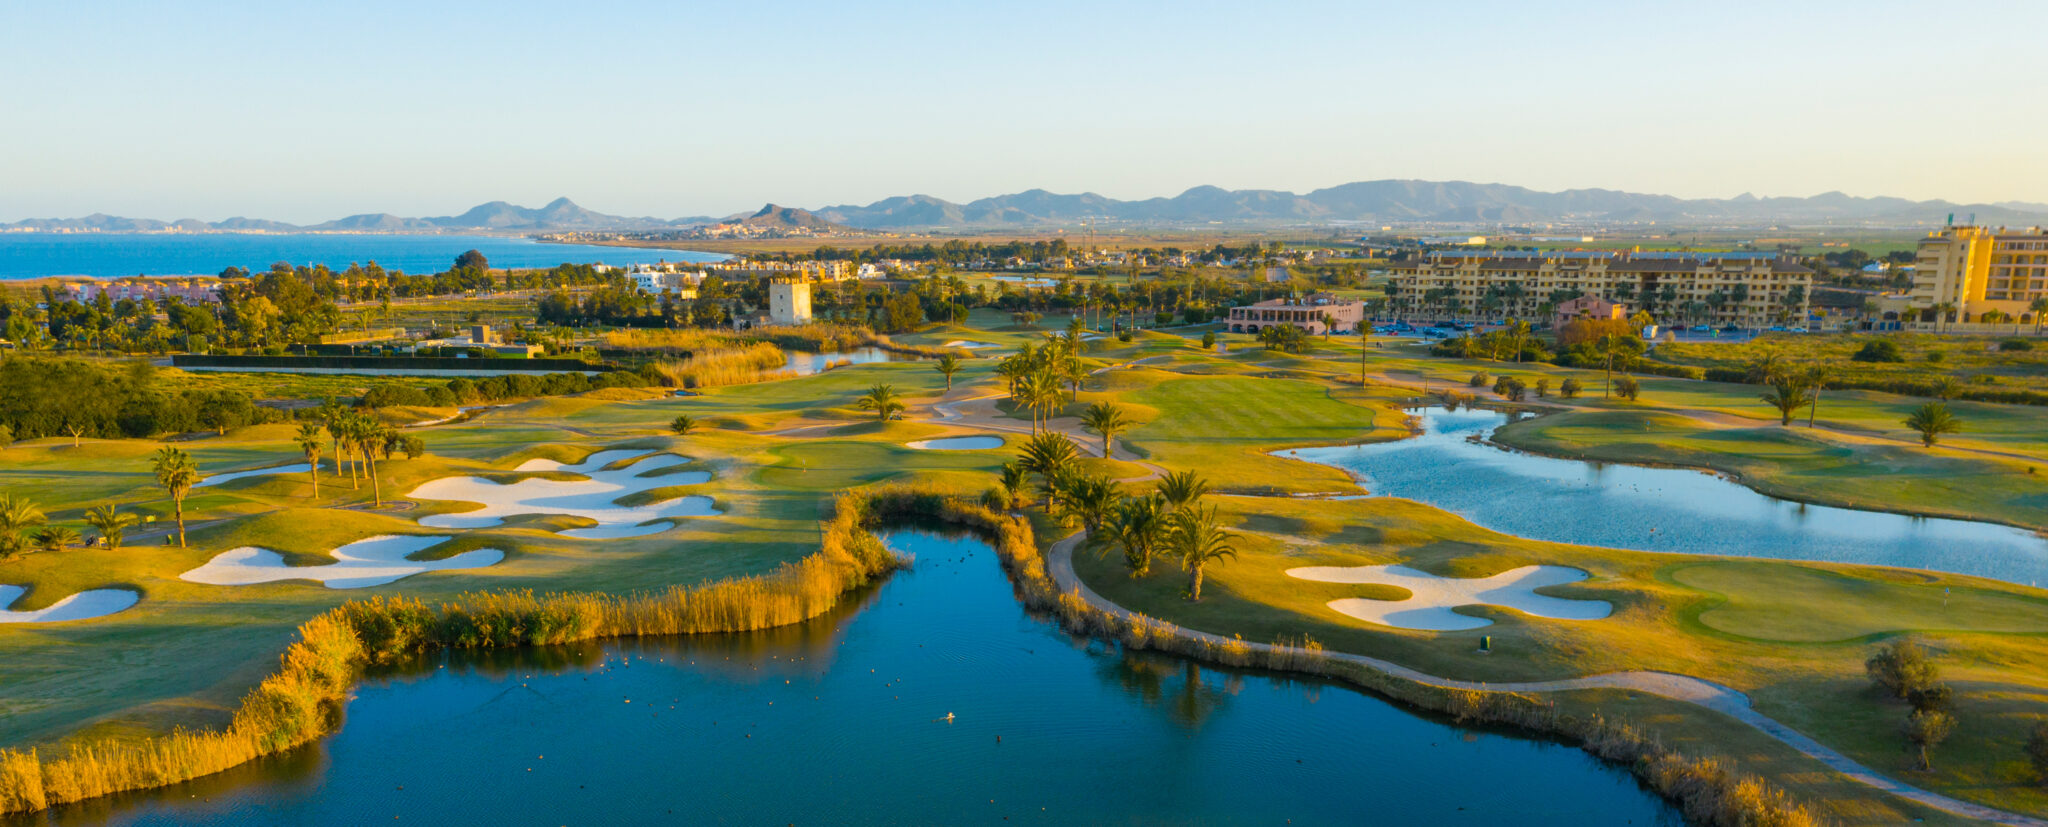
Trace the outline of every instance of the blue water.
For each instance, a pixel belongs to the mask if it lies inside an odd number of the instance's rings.
[[[417,664],[365,681],[349,703],[340,733],[280,758],[165,790],[61,809],[49,821],[62,825],[657,824],[1153,824],[1680,825],[1677,813],[1624,772],[1565,745],[1454,725],[1333,684],[1224,669],[1077,640],[1022,612],[990,549],[975,539],[899,531],[888,542],[916,555],[916,569],[894,575],[860,603],[813,622],[779,630],[460,655]]]
[[[418,275],[445,272],[459,254],[471,249],[481,250],[493,267],[552,267],[563,263],[627,265],[666,261],[695,262],[721,260],[723,255],[675,250],[546,244],[523,238],[450,235],[246,234],[112,234],[0,233],[0,280],[63,276],[98,277],[216,275],[231,265],[261,272],[279,261],[308,266],[322,263],[335,270],[374,261],[386,269]]]
[[[1508,417],[1486,408],[1451,411],[1436,407],[1419,410],[1424,432],[1414,438],[1379,444],[1291,450],[1280,454],[1334,466],[1359,476],[1370,493],[1417,500],[1459,514],[1486,528],[1531,539],[1640,550],[1884,565],[1975,575],[2030,586],[2048,585],[2048,540],[2032,532],[1992,523],[1918,517],[1807,504],[1770,497],[1721,477],[1692,470],[1595,463],[1509,451],[1468,437],[1488,435]]]

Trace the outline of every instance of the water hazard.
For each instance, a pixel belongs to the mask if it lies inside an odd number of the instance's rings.
[[[1418,437],[1389,443],[1290,450],[1280,454],[1334,466],[1358,476],[1371,493],[1417,500],[1451,511],[1491,529],[1532,539],[1641,550],[1887,565],[1975,575],[2031,586],[2048,585],[2048,541],[2033,532],[1991,523],[1917,517],[1799,503],[1770,497],[1718,476],[1693,470],[1596,463],[1531,455],[1468,439],[1488,435],[1508,418],[1493,410],[1429,408],[1418,410],[1424,430]]]
[[[830,617],[782,630],[463,655],[409,666],[365,681],[350,704],[340,733],[283,757],[181,787],[61,810],[53,821],[65,825],[467,823],[496,824],[731,823],[1260,824],[1680,825],[1678,814],[1622,771],[1563,745],[1452,725],[1339,686],[1201,666],[1165,655],[1125,655],[1098,643],[1079,642],[1021,611],[990,550],[974,539],[899,531],[890,544],[915,554],[918,563]]]

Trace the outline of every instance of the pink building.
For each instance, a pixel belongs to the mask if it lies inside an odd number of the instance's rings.
[[[1273,299],[1231,309],[1228,316],[1229,332],[1256,333],[1263,328],[1278,324],[1291,324],[1311,334],[1321,335],[1325,330],[1325,317],[1329,320],[1329,332],[1356,332],[1365,315],[1365,304],[1361,301],[1343,301],[1328,293],[1316,293],[1299,303],[1284,299]]]

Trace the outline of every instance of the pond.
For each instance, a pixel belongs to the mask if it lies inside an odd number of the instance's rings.
[[[851,365],[884,362],[900,362],[919,361],[924,358],[914,354],[896,352],[877,347],[869,346],[846,351],[817,353],[797,351],[787,351],[787,361],[781,373],[799,376],[813,375],[833,368]]]
[[[1280,824],[1387,823],[1458,825],[1682,824],[1677,812],[1626,774],[1572,747],[1497,732],[1463,728],[1333,684],[1223,669],[1076,640],[1021,610],[991,551],[976,539],[905,530],[888,538],[892,546],[916,554],[916,564],[830,616],[778,630],[469,654],[415,664],[369,678],[357,690],[339,734],[281,757],[179,787],[60,810],[52,821],[63,825],[464,823],[507,824],[710,823]]]
[[[908,448],[923,450],[988,450],[1000,448],[1004,445],[1004,438],[995,436],[967,436],[915,441],[906,444]]]
[[[2033,532],[1991,523],[1918,517],[1800,503],[1767,496],[1720,476],[1694,470],[1597,463],[1532,455],[1469,439],[1489,436],[1508,416],[1488,409],[1420,408],[1422,435],[1389,443],[1290,450],[1278,454],[1328,465],[1353,473],[1372,494],[1414,499],[1459,514],[1486,528],[1533,539],[1640,550],[1887,565],[1982,576],[2025,585],[2048,585],[2048,541]]]

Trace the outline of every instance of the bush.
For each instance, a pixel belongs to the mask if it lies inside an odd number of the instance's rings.
[[[1851,356],[1852,361],[1882,363],[1895,363],[1905,361],[1896,342],[1888,339],[1879,339],[1868,342],[1857,352]]]
[[[1495,381],[1493,388],[1495,393],[1510,401],[1522,401],[1526,391],[1526,384],[1521,380],[1511,376],[1502,376]]]
[[[1632,377],[1624,376],[1614,380],[1613,385],[1615,394],[1632,402],[1638,400],[1641,390],[1640,382]]]
[[[1942,363],[1945,359],[1945,354],[1940,351],[1929,351],[1924,357],[1927,362],[1937,364]]]
[[[1470,387],[1478,388],[1487,387],[1493,383],[1493,377],[1483,370],[1472,375],[1468,382]]]
[[[1569,399],[1577,397],[1583,391],[1583,384],[1576,378],[1567,378],[1560,384],[1559,391],[1560,397]]]
[[[1204,350],[1214,349],[1216,342],[1216,334],[1212,331],[1204,333],[1200,341]]]
[[[1999,351],[2011,351],[2022,352],[2034,349],[2033,343],[2025,339],[2017,338],[2009,338],[2001,341],[1998,347]]]
[[[1548,396],[1550,381],[1547,377],[1537,378],[1532,387],[1536,398],[1543,398]]]
[[[2035,725],[2025,746],[2025,751],[2037,778],[2044,786],[2048,786],[2048,720]]]
[[[1173,314],[1165,311],[1160,311],[1155,314],[1155,321],[1156,325],[1163,326],[1171,324],[1173,320]]]
[[[1703,377],[1706,381],[1744,384],[1749,383],[1750,377],[1746,370],[1733,368],[1712,367],[1704,370]]]
[[[1905,699],[1940,682],[1938,669],[1927,657],[1925,650],[1910,638],[1899,638],[1882,647],[1866,660],[1866,673],[1876,687],[1888,697]]]

